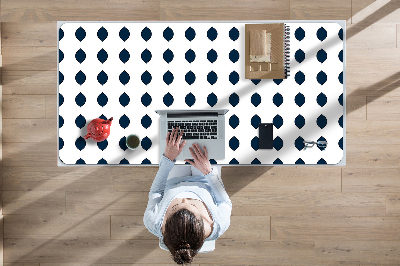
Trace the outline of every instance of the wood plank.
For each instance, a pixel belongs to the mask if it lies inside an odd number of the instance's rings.
[[[0,230],[0,265],[3,265],[3,256],[4,254],[3,249],[4,233],[4,216],[2,215],[0,215],[0,227],[1,225]]]
[[[2,158],[3,150],[2,152],[3,146],[3,138],[2,140],[3,132],[3,127],[2,123],[3,119],[2,103],[3,101],[2,97],[1,68],[1,57],[0,59],[0,265],[3,265],[3,244],[4,228],[3,223],[4,225],[3,218],[3,197],[2,193],[3,189],[3,162],[3,156]],[[0,38],[1,36],[1,21],[0,23]],[[1,42],[0,44],[0,56],[1,54]],[[1,4],[0,2],[0,6],[1,8]]]
[[[376,264],[397,264],[400,260],[400,241],[343,241],[339,240],[335,241],[327,240],[317,240],[315,243],[315,249],[316,261],[322,263],[332,263],[336,262],[338,264],[343,262],[350,263],[369,264],[367,265]]]
[[[7,22],[3,22],[1,26],[2,28],[2,44],[4,47],[9,46],[57,46],[57,22],[35,23]]]
[[[397,1],[381,0],[382,1],[366,0],[353,0],[353,12],[352,23],[355,24],[361,25],[366,28],[367,27],[374,24],[385,23],[398,23],[399,21],[398,19],[400,14],[399,9],[398,11],[399,6]]]
[[[366,118],[366,97],[362,96],[347,96],[346,99],[346,119],[351,121],[354,120],[365,120]]]
[[[4,190],[19,191],[54,191],[58,190],[67,191],[72,190],[87,191],[106,190],[108,186],[112,187],[112,173],[121,174],[128,174],[121,171],[113,171],[107,168],[100,169],[101,167],[45,167],[4,167],[4,175],[3,188]],[[147,186],[150,187],[151,183]]]
[[[318,213],[322,215],[339,216],[347,215],[368,216],[384,216],[386,213],[385,204],[386,194],[377,194],[369,195],[349,193],[326,193],[322,192],[304,193],[291,193],[283,197],[281,193],[269,194],[258,192],[236,192],[231,198],[233,207],[232,215],[237,216],[241,216],[246,215],[250,216],[287,215],[297,215],[301,216],[312,215]],[[73,214],[86,213],[84,214],[97,213],[115,215],[143,215],[147,204],[148,193],[144,192],[119,193],[103,192],[67,192],[66,196],[67,214]]]
[[[3,191],[3,215],[14,214],[60,214],[60,215],[65,213],[65,192],[61,191],[48,192],[36,191],[24,192],[26,191]]]
[[[219,239],[247,240],[247,239],[263,241],[270,239],[270,216],[232,216],[230,225],[228,229]]]
[[[400,181],[398,178],[400,175],[400,169],[391,169],[387,168],[383,169],[369,169],[357,168],[353,169],[347,168],[343,168],[343,175],[342,179],[343,185],[343,192],[354,192],[377,193],[375,192],[384,193],[395,193],[400,192]]]
[[[4,222],[4,238],[20,238],[51,239],[83,239],[87,238],[94,239],[110,239],[110,215],[97,215],[93,216],[89,215],[65,215],[43,214],[36,214],[34,215],[6,215]]]
[[[323,216],[297,217],[290,216],[286,217],[273,217],[271,222],[272,226],[271,239],[276,241],[296,239],[301,240],[330,240],[355,241],[359,240],[372,241],[400,241],[400,235],[393,232],[400,232],[400,217],[331,217]]]
[[[14,70],[23,71],[28,70],[26,71],[43,70],[41,71],[50,70],[57,70],[57,47],[30,47],[32,46],[24,47],[17,47],[13,46],[11,47],[3,47],[3,69],[6,71],[10,71]]]
[[[147,206],[148,200],[148,192],[66,192],[66,210],[67,214],[91,214],[96,213],[110,215],[143,215]]]
[[[27,263],[19,262],[21,263],[15,262],[13,263],[5,263],[2,265],[7,266],[40,266],[39,263]]]
[[[236,192],[231,198],[233,207],[232,212],[232,216],[269,216],[313,216],[317,215],[326,216],[386,216],[386,194],[380,193],[367,194],[361,193],[328,193],[324,192],[284,193],[242,192]]]
[[[347,143],[372,144],[376,145],[385,144],[400,144],[400,140],[398,136],[400,135],[400,121],[381,121],[379,120],[375,121],[366,120],[362,121],[353,121],[347,124],[346,133]]]
[[[352,0],[352,14],[353,16],[361,11],[376,1],[377,0]]]
[[[270,216],[232,216],[229,228],[219,239],[255,239],[266,240],[270,239]],[[156,239],[156,237],[149,232],[145,227],[143,223],[143,216],[111,216],[111,239]]]
[[[26,262],[57,263],[66,263],[70,262],[77,263],[81,262],[94,264],[99,263],[144,263],[159,264],[173,262],[170,253],[160,249],[156,240],[91,240],[87,239],[83,240],[55,240],[29,239],[5,239],[5,248],[7,251],[4,258],[4,262],[11,262],[21,260]],[[286,241],[282,242],[251,240],[241,240],[237,241],[228,239],[218,239],[216,243],[216,251],[204,254],[200,253],[197,255],[194,262],[199,264],[208,262],[230,264],[247,264],[250,260],[252,264],[261,265],[269,264],[271,265],[281,264],[314,265],[315,260],[314,249],[314,241]],[[221,256],[221,254],[226,254],[226,256]]]
[[[341,172],[339,168],[335,167],[322,168],[304,167],[297,168],[291,167],[284,168],[278,167],[256,167],[230,167],[222,167],[222,177],[226,191],[231,192],[243,191],[252,192],[250,191],[270,193],[278,192],[287,193],[307,191],[315,191],[340,192],[341,180]]]
[[[367,96],[367,120],[376,120],[385,121],[389,120],[400,121],[400,97],[379,97],[381,98]]]
[[[377,0],[352,0],[351,3],[351,23],[354,24],[361,21],[360,18],[360,17],[364,16],[363,14],[367,12],[366,10],[370,9],[367,7],[376,1]]]
[[[224,265],[235,266],[251,265],[253,264],[236,264],[238,263],[228,264],[221,263],[219,264],[212,264],[206,263],[208,264],[200,264],[200,266],[226,266]],[[314,263],[311,265],[316,266],[322,266],[333,265],[335,264],[326,263],[322,264],[318,263]],[[341,263],[339,264],[342,266],[362,266],[358,264]],[[285,264],[285,266],[292,265],[290,264]],[[275,264],[278,265],[284,265],[282,264]],[[375,265],[373,266],[377,266],[379,265]],[[295,265],[297,265],[296,263]],[[369,266],[371,266],[370,264]],[[380,264],[379,266],[381,266]],[[387,266],[386,264],[385,266]],[[398,266],[397,264],[396,266]]]
[[[48,142],[57,143],[57,119],[3,119],[3,142]],[[29,135],[26,133],[29,132]]]
[[[158,263],[173,262],[170,257],[170,253],[162,250],[158,246],[158,241],[152,240],[135,240],[131,241],[121,240],[108,240],[80,239],[60,240],[38,239],[5,239],[5,244],[4,246],[7,251],[5,254],[4,261],[9,262],[19,261],[32,262],[40,261],[40,263],[87,263],[90,265],[97,263]],[[150,257],[153,253],[155,255]]]
[[[90,263],[40,263],[40,266],[93,266],[91,265],[96,266],[149,266],[149,264],[143,264],[133,263],[135,264],[127,263],[120,264],[116,263],[94,263],[96,264]],[[174,266],[178,265],[175,263],[166,264],[168,263],[162,263],[164,264],[156,264],[156,266]],[[200,264],[191,263],[190,265],[193,266],[200,266]],[[169,260],[173,262],[171,259]]]
[[[125,191],[148,192],[152,184],[154,177],[158,171],[158,167],[120,167],[116,166],[102,167],[45,167],[4,167],[3,176],[3,190],[7,190],[32,191],[36,190],[41,191],[53,191],[57,190],[68,191],[117,191],[121,192]]]
[[[392,168],[398,166],[399,161],[400,157],[400,145],[383,144],[377,145],[369,145],[363,144],[347,143],[347,168]]]
[[[35,167],[56,166],[57,164],[57,145],[54,143],[44,142],[39,143],[3,143],[3,166],[31,166]]]
[[[346,70],[352,73],[381,73],[388,76],[398,73],[400,68],[400,64],[399,60],[395,60],[400,56],[400,50],[396,49],[381,47],[376,47],[372,49],[363,49],[351,46],[346,47],[347,52],[346,65]],[[379,79],[374,82],[380,81],[382,79]],[[378,63],[370,63],[372,62],[380,62]]]
[[[290,19],[295,20],[347,20],[351,18],[351,0],[337,0],[339,1],[331,0],[320,0],[316,2],[315,1],[311,2],[299,0],[290,0]]]
[[[11,0],[2,0],[1,20],[9,22],[35,22],[79,20],[84,21],[122,21],[151,20],[149,21],[159,20],[160,14],[160,0],[154,0],[143,1],[139,0],[131,1],[123,0],[113,0],[105,1],[89,0],[79,1],[59,0],[55,1],[51,0],[42,0],[33,2],[29,0],[21,0],[17,1]]]
[[[6,118],[45,118],[46,113],[45,112],[45,95],[3,95],[3,119]]]
[[[3,71],[3,94],[57,94],[57,72],[53,70],[51,71]]]
[[[57,106],[58,108],[57,101],[57,95],[47,95],[45,96],[46,112],[46,119],[56,119],[58,118],[57,113]]]
[[[389,216],[400,216],[400,193],[389,193],[391,194],[387,194],[386,201],[386,215]]]
[[[364,72],[360,72],[356,70],[351,71],[347,71],[346,82],[346,92],[348,96],[367,96],[380,97],[385,96],[387,97],[400,96],[400,71],[390,74],[388,74],[392,72],[379,71],[375,73]]]
[[[3,109],[2,105],[3,105],[2,85],[0,85],[0,216],[3,215],[2,210],[2,201],[3,179]],[[2,254],[2,249],[0,246],[0,251]],[[0,228],[0,233],[2,233],[1,226]],[[1,257],[0,257],[0,263],[2,263]],[[1,73],[1,68],[0,71]],[[1,50],[1,46],[0,48]]]
[[[372,266],[398,266],[398,264],[375,264]],[[371,266],[371,264],[370,264],[359,264],[359,266],[368,266],[366,265]]]
[[[400,24],[396,24],[396,48],[400,48]]]
[[[216,264],[230,264],[249,265],[249,261],[251,265],[315,265],[314,241],[276,241],[244,240],[218,239],[216,242],[216,251],[209,253],[201,254],[196,262],[201,264],[204,263],[212,262]],[[221,254],[227,254],[222,257]]]
[[[348,39],[346,43],[347,47],[362,49],[373,49],[377,47],[392,48],[396,48],[396,25],[392,23],[381,23],[377,24],[373,24],[366,28],[362,26],[355,24],[350,25],[346,30],[352,32],[357,32],[357,34]],[[375,38],[371,38],[372,35]]]
[[[157,240],[159,238],[150,233],[144,225],[143,220],[143,215],[135,216],[127,216],[123,215],[121,216],[117,216],[111,215],[111,239],[117,240],[130,239],[153,239]]]
[[[255,0],[243,1],[236,0],[234,1],[223,0],[217,1],[207,1],[203,0],[197,1],[162,0],[160,2],[160,20],[168,21],[183,20],[262,20],[285,19],[289,19],[289,0],[279,1],[268,0],[262,1]]]

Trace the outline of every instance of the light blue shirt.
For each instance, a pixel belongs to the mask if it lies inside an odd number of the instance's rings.
[[[227,230],[230,224],[230,219],[232,208],[231,200],[226,192],[219,173],[215,166],[209,174],[201,176],[175,177],[167,181],[168,176],[176,161],[171,161],[162,154],[160,161],[159,169],[152,184],[149,195],[149,201],[143,219],[144,224],[149,231],[161,239],[163,239],[162,230],[161,228],[165,214],[170,203],[177,195],[183,192],[191,192],[196,194],[205,204],[212,215],[213,223],[213,229],[210,235],[206,240],[216,240]]]

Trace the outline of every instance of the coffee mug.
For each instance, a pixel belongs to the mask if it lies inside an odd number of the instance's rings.
[[[126,146],[131,150],[135,150],[140,144],[140,139],[137,135],[133,134],[129,135],[126,139]]]

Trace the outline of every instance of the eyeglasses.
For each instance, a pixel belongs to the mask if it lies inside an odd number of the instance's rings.
[[[316,144],[318,148],[322,148],[324,151],[327,146],[327,141],[316,141],[318,142],[310,141],[305,141],[304,139],[303,143],[304,145],[304,149],[305,151],[307,147],[312,147]]]

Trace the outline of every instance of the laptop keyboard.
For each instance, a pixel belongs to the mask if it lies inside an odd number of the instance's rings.
[[[184,121],[168,121],[168,132],[172,132],[172,129],[177,127],[181,130],[185,130],[183,134],[182,139],[217,139],[217,120],[188,120]]]

